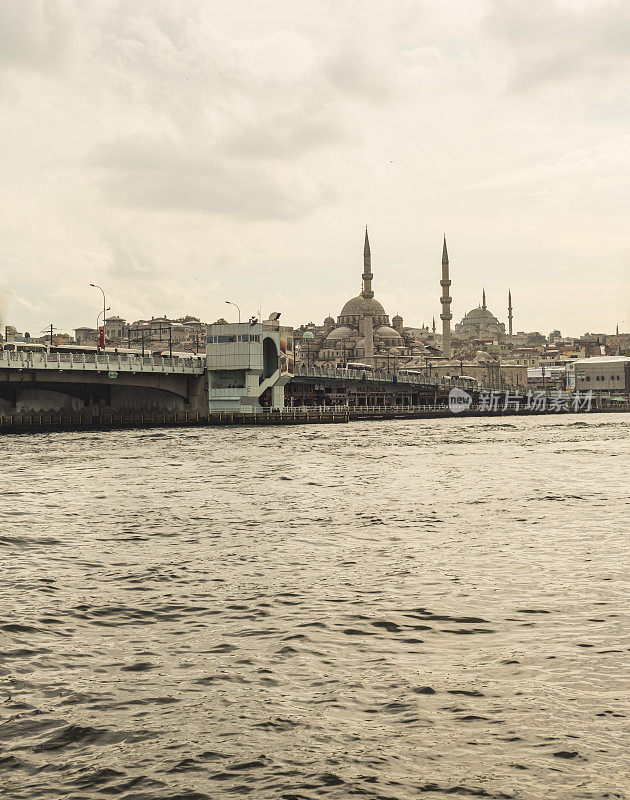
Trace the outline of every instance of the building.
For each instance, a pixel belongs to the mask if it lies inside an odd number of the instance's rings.
[[[141,346],[148,349],[181,350],[196,352],[202,351],[205,344],[207,326],[195,317],[189,316],[173,319],[163,316],[149,319],[137,320],[127,327],[127,337],[132,346]]]
[[[527,367],[508,362],[502,362],[497,359],[479,357],[472,361],[467,361],[456,359],[435,361],[431,363],[430,373],[433,377],[444,378],[470,377],[483,385],[499,389],[512,388],[518,388],[522,390],[527,387]]]
[[[99,332],[97,329],[89,327],[80,327],[74,330],[76,345],[89,345],[96,346],[99,342]]]
[[[275,319],[263,323],[212,324],[207,326],[206,360],[207,360],[209,404],[210,411],[261,411],[263,407],[284,408],[284,388],[292,375],[294,366],[292,329],[281,327]]]
[[[461,322],[455,325],[455,333],[457,337],[464,339],[491,339],[498,342],[502,341],[506,336],[505,324],[500,322],[487,307],[485,289],[483,289],[481,305],[467,313],[461,321]],[[509,307],[510,322],[512,317],[511,292],[509,298]]]
[[[105,319],[105,341],[108,343],[120,343],[127,339],[129,326],[127,322],[118,316],[113,316]]]
[[[528,389],[537,391],[542,390],[542,391],[565,390],[568,386],[568,368],[565,366],[554,366],[546,367],[542,365],[539,367],[531,367],[527,369],[527,383]]]
[[[609,393],[630,394],[630,357],[624,356],[602,356],[575,360],[571,366],[573,373],[571,382],[574,389],[581,392],[590,391],[601,393]]]

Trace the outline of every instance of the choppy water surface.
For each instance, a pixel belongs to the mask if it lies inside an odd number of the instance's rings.
[[[4,798],[125,798],[129,800],[228,798],[439,798],[448,796],[506,798],[613,798],[626,796],[628,784],[628,627],[627,606],[630,422],[624,414],[563,417],[392,422],[268,429],[195,429],[17,436],[1,438],[3,487],[0,523],[0,794]]]

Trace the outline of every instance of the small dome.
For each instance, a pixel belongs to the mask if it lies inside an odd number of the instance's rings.
[[[400,353],[400,349],[395,347],[393,347],[389,349],[389,353],[392,355],[399,355]]]
[[[324,321],[324,325],[326,326],[330,326],[330,325],[334,326],[335,324],[335,320],[330,316],[328,316]]]
[[[399,315],[397,313],[392,319],[392,323],[394,323],[395,324],[400,322],[401,323],[403,322],[403,318]]]
[[[326,341],[333,341],[356,336],[356,332],[346,326],[342,326],[335,329],[327,336]]]
[[[400,334],[395,330],[389,326],[383,325],[376,329],[375,334],[377,336],[383,338],[393,339],[400,340]]]
[[[304,332],[302,338],[305,339],[313,339],[315,338],[313,332],[308,330]]]

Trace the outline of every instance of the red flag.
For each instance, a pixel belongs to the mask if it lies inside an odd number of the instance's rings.
[[[100,327],[102,328],[99,328],[99,332],[100,348],[104,348],[105,344],[105,340],[104,327]]]

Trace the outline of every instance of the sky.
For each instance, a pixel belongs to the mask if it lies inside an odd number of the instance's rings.
[[[344,302],[360,292],[364,227],[369,224],[375,294],[391,316],[399,312],[410,327],[439,318],[442,235],[446,232],[450,256],[454,323],[479,303],[485,286],[489,308],[506,323],[508,288],[512,291],[515,330],[565,333],[630,331],[630,2],[621,0],[219,0],[0,0],[0,321],[36,335],[51,323],[61,331],[95,324],[103,296],[90,283],[103,286],[111,313],[132,320],[161,315],[235,319],[236,310],[225,299],[238,303],[244,318],[280,310],[283,322],[296,325],[338,315]]]

